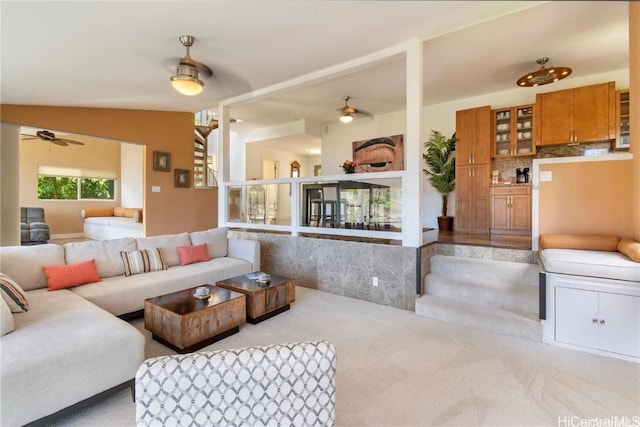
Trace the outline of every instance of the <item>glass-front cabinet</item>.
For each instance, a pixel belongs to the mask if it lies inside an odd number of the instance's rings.
[[[493,157],[498,158],[522,156],[531,156],[535,154],[535,145],[533,142],[533,104],[492,110],[493,116],[492,126],[493,142]]]
[[[616,117],[616,138],[614,142],[616,149],[624,149],[630,147],[629,120],[630,119],[629,110],[629,91],[627,90],[616,91],[616,108],[617,112]]]

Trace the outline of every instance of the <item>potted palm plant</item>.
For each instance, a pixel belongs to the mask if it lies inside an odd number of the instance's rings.
[[[423,172],[427,176],[430,183],[442,197],[442,215],[438,217],[438,226],[441,231],[453,231],[453,216],[447,216],[448,206],[448,197],[455,187],[455,150],[456,138],[455,133],[449,138],[445,137],[441,132],[432,130],[430,135],[428,141],[423,144],[427,151],[422,155],[427,167]]]

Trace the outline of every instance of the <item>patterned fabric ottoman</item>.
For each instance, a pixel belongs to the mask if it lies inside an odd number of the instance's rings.
[[[138,426],[204,426],[208,425],[225,426],[333,426],[335,418],[335,383],[336,353],[333,344],[327,341],[316,341],[218,351],[166,356],[146,360],[137,371],[135,383],[136,397],[136,418]]]

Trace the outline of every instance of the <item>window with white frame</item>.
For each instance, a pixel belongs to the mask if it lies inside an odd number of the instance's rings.
[[[117,175],[116,171],[75,168],[40,165],[38,167],[38,200],[115,200],[116,196],[115,191],[115,184]]]

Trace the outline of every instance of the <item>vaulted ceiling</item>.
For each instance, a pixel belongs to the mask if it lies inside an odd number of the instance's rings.
[[[521,74],[537,69],[536,58],[550,56],[552,64],[572,66],[574,77],[628,68],[628,2],[604,1],[571,2],[457,1],[295,1],[223,0],[211,1],[109,2],[1,1],[1,78],[0,95],[2,103],[184,111],[215,110],[219,101],[277,84],[415,39],[424,41],[424,104],[432,104],[511,89]],[[376,66],[233,108],[232,116],[243,120],[243,126],[271,126],[303,118],[322,124],[335,123],[345,95],[352,96],[352,105],[377,115],[405,109],[405,58],[399,57]],[[190,56],[214,69],[214,77],[205,80],[205,92],[193,98],[177,94],[169,85],[172,67],[185,52],[177,38],[184,33],[197,37]]]

